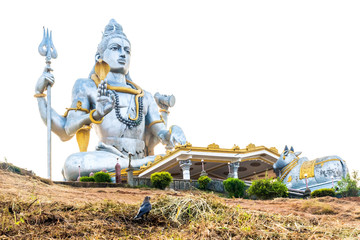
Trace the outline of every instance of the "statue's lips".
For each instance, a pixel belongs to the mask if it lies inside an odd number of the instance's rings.
[[[123,60],[118,60],[117,62],[121,64],[125,64],[127,62]]]

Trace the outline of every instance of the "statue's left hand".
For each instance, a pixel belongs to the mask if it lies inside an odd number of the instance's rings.
[[[114,107],[115,103],[115,98],[114,94],[107,90],[107,83],[104,81],[102,81],[98,86],[98,94],[96,104],[96,113],[95,111],[94,116],[96,119],[100,119],[110,112]]]
[[[48,85],[49,85],[52,87],[55,81],[55,79],[52,73],[50,72],[53,70],[49,67],[45,67],[44,71],[40,77],[39,78],[36,84],[35,89],[35,93],[37,94],[42,93],[46,90]]]
[[[184,145],[186,143],[186,139],[185,135],[183,131],[179,126],[174,125],[170,128],[169,133],[170,136],[168,141],[173,148],[176,144]]]

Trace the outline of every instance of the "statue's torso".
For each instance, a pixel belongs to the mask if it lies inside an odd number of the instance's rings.
[[[149,104],[155,104],[148,100],[151,93],[145,92],[142,102],[143,107],[142,112],[142,122],[137,126],[131,127],[120,121],[117,116],[115,108],[119,108],[119,112],[123,119],[128,119],[129,113],[131,118],[135,118],[137,114],[137,110],[135,100],[135,95],[127,93],[115,92],[118,96],[119,101],[119,105],[124,107],[120,108],[117,106],[109,113],[105,116],[101,124],[93,124],[93,127],[99,137],[99,141],[116,148],[124,153],[130,151],[134,154],[139,154],[144,150],[145,146],[144,140],[145,138],[145,126],[146,116],[148,113]],[[83,87],[81,91],[85,91],[89,102],[89,111],[96,108],[97,93],[98,89],[92,80],[89,79],[83,82],[82,86],[77,87]],[[75,84],[74,88],[76,88]]]

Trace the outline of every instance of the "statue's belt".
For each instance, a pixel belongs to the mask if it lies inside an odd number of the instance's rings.
[[[101,140],[106,144],[111,145],[120,151],[125,155],[128,155],[129,153],[133,154],[135,158],[140,158],[144,157],[145,153],[145,142],[139,139],[125,138],[108,137]]]

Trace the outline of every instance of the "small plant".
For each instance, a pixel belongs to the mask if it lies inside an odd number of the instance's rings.
[[[335,195],[335,191],[334,189],[326,188],[322,188],[324,189],[313,190],[315,191],[311,192],[311,197],[314,198],[318,197],[329,196],[334,197]]]
[[[93,177],[94,177],[95,182],[111,182],[111,178],[109,174],[110,173],[98,172],[96,173],[95,173]]]
[[[208,176],[200,176],[198,180],[199,188],[203,190],[207,189],[208,184],[212,181]]]
[[[272,199],[278,197],[287,197],[288,195],[288,191],[287,187],[283,182],[278,179],[264,178],[266,179],[262,179],[254,180],[252,184],[247,191],[247,192],[250,196],[253,195],[257,197],[259,199],[264,199],[262,200],[268,199]]]
[[[244,182],[243,181],[236,178],[229,178],[224,181],[223,182],[225,190],[228,192],[230,197],[237,197],[235,198],[243,197],[245,192],[245,188],[246,186]]]
[[[93,177],[83,176],[80,178],[80,182],[95,182],[95,178],[92,176]]]
[[[173,179],[170,173],[168,172],[155,172],[157,173],[153,173],[150,178],[151,180],[151,182],[155,188],[164,189],[169,186]]]
[[[337,193],[338,193],[343,197],[355,196],[359,196],[359,190],[360,190],[357,186],[357,185],[360,180],[360,178],[357,171],[353,171],[352,174],[352,178],[348,173],[347,176],[337,183],[337,189],[338,187]]]

